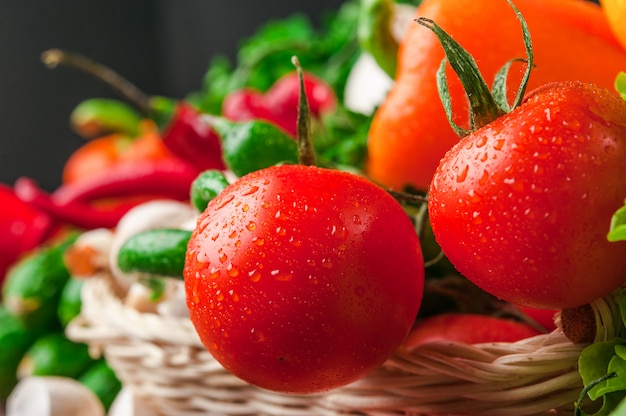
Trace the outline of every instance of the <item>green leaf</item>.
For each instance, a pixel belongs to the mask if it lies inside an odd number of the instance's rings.
[[[523,16],[511,0],[506,0],[513,9],[519,21],[522,28],[522,34],[524,42],[526,54],[527,67],[519,87],[517,95],[513,104],[512,103],[512,108],[516,108],[523,100],[532,68],[533,68],[534,56],[530,34],[530,31]]]
[[[622,399],[616,406],[611,414],[616,416],[621,415],[625,415],[626,413],[626,399],[624,398],[622,398]]]
[[[626,100],[626,72],[621,72],[616,76],[615,87],[616,89],[623,99]]]
[[[605,376],[609,373],[609,365],[612,359],[615,355],[615,345],[625,345],[626,340],[619,338],[615,338],[611,340],[603,342],[597,342],[590,345],[584,349],[579,358],[579,371],[584,384],[587,385]],[[593,401],[602,396],[602,391],[606,389],[606,381],[600,383],[590,390],[588,394]],[[623,389],[626,389],[626,380],[622,376],[620,379],[623,384]]]
[[[304,15],[298,14],[282,19],[268,22],[241,43],[236,62],[231,62],[225,55],[214,58],[210,63],[202,84],[201,90],[190,93],[186,98],[204,112],[216,115],[221,114],[222,102],[228,93],[247,86],[264,92],[282,76],[294,70],[291,60],[292,56],[296,55],[305,71],[314,74],[328,82],[342,101],[347,78],[351,69],[361,51],[357,39],[358,5],[356,0],[351,0],[346,2],[336,11],[330,11],[323,18],[318,28]]]
[[[615,353],[610,360],[607,370],[607,374],[615,373],[615,376],[601,383],[594,389],[594,393],[597,397],[606,395],[607,394],[626,390],[626,360]],[[620,347],[620,345],[616,345],[615,348]]]
[[[460,126],[454,121],[452,104],[446,74],[446,69],[447,59],[444,58],[441,63],[436,74],[436,81],[440,99],[444,109],[448,122],[458,136],[463,137],[469,134],[471,131]]]
[[[607,239],[612,242],[626,240],[626,200],[625,205],[618,209],[614,214],[611,219]]]
[[[378,64],[391,78],[395,78],[397,62],[398,43],[394,37],[391,28],[394,16],[394,1],[390,0],[361,0],[358,30],[358,39],[361,46],[365,51],[369,52]]]

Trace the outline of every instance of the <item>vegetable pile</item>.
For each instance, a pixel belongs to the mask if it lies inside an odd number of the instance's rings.
[[[248,383],[276,392],[306,394],[324,392],[363,379],[399,349],[407,351],[438,340],[470,344],[512,343],[553,331],[563,331],[572,342],[586,346],[578,362],[582,390],[575,414],[618,414],[626,401],[626,299],[623,290],[626,279],[626,63],[626,10],[619,1],[606,0],[601,6],[582,1],[553,0],[481,1],[425,0],[418,5],[397,4],[389,0],[348,0],[321,29],[299,16],[268,23],[242,45],[236,65],[220,57],[211,62],[201,88],[183,99],[147,95],[117,73],[81,55],[55,49],[41,55],[46,66],[69,66],[101,79],[121,95],[119,100],[88,98],[69,115],[73,128],[88,141],[66,161],[62,186],[48,194],[28,177],[0,188],[3,210],[0,273],[5,276],[0,313],[0,399],[6,399],[20,379],[30,375],[71,377],[86,383],[108,409],[122,385],[104,359],[90,356],[86,345],[68,340],[63,331],[80,314],[82,282],[108,272],[115,278],[123,303],[142,312],[190,318],[204,346],[223,367]],[[370,112],[348,108],[355,88],[370,88],[373,77],[389,82]],[[608,339],[596,336],[603,324],[591,305],[601,298],[611,305],[616,326]],[[367,58],[375,70],[360,81],[356,69]]]

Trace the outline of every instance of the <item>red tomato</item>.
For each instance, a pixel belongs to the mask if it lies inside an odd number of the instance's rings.
[[[528,317],[533,320],[547,331],[550,332],[557,328],[554,318],[558,310],[552,309],[539,309],[530,307],[522,306],[517,306],[518,309]]]
[[[539,331],[526,324],[510,320],[483,315],[456,313],[447,313],[426,318],[418,323],[403,342],[403,346],[409,349],[413,347],[435,341],[448,341],[475,344],[493,342],[514,342],[534,336],[539,335]]]
[[[305,393],[323,391],[355,381],[385,361],[399,345],[412,326],[421,302],[424,274],[422,253],[412,222],[399,204],[384,190],[365,179],[349,173],[299,165],[283,165],[254,172],[238,180],[210,202],[189,242],[184,273],[188,308],[193,322],[204,345],[225,368],[250,383],[275,391]]]
[[[573,82],[549,84],[534,91],[521,106],[462,139],[442,158],[429,191],[429,212],[433,232],[444,253],[459,271],[481,288],[511,303],[546,309],[563,309],[588,303],[610,292],[626,280],[626,242],[609,243],[606,237],[611,216],[623,203],[626,193],[626,103],[614,92],[586,84]]]

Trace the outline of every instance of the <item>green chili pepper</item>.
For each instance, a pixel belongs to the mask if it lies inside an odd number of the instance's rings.
[[[190,196],[191,201],[198,211],[203,212],[206,208],[208,203],[213,199],[225,188],[230,184],[222,172],[218,170],[208,170],[203,172],[192,182]]]
[[[70,276],[63,259],[66,250],[76,239],[79,233],[71,233],[61,241],[49,246],[43,246],[24,258],[9,270],[3,288],[3,302],[9,311],[22,320],[29,329],[48,329],[61,326],[56,313],[62,291]]]
[[[276,126],[266,121],[258,120],[239,122],[234,122],[222,117],[212,116],[205,116],[209,123],[221,137],[224,161],[230,170],[239,177],[258,170],[281,163],[298,163],[298,147],[295,140]]]
[[[129,105],[119,100],[102,98],[93,98],[82,101],[75,107],[70,116],[70,125],[75,132],[84,138],[89,139],[113,133],[118,133],[127,134],[133,137],[139,135],[139,124],[142,118],[139,112]]]
[[[191,231],[167,228],[144,231],[134,235],[124,242],[118,253],[118,267],[124,272],[137,272],[152,276],[168,277],[182,279],[187,245],[191,235]]]

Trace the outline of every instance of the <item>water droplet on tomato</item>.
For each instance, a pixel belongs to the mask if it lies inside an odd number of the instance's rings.
[[[225,255],[224,253],[219,256],[219,260],[221,263],[225,263],[227,259],[228,258],[226,254]]]
[[[233,201],[234,197],[234,195],[228,195],[223,198],[221,198],[216,201],[217,203],[216,211],[217,210],[219,210],[223,208]]]
[[[259,190],[259,187],[257,186],[251,186],[251,187],[244,191],[241,195],[246,196],[248,196],[253,194]]]
[[[264,245],[264,239],[262,238],[255,237],[252,241],[255,245],[260,246]]]
[[[295,247],[301,247],[302,245],[302,241],[296,239],[292,236],[291,238],[290,236],[289,242]]]
[[[254,231],[257,227],[256,223],[254,221],[250,221],[246,226],[246,228],[250,231]]]
[[[266,337],[262,331],[258,331],[253,328],[250,332],[251,332],[251,334],[253,342],[261,343],[262,342],[266,341]]]
[[[261,274],[259,270],[255,269],[248,273],[249,279],[253,282],[258,282],[261,278]]]
[[[332,261],[330,259],[326,258],[322,259],[322,266],[329,269],[333,267]]]
[[[229,263],[226,270],[227,270],[227,274],[231,277],[237,277],[239,274],[239,269],[231,263]]]
[[[362,221],[359,215],[354,215],[352,219],[354,224],[359,225],[363,224],[362,223]]]
[[[232,239],[236,237],[237,235],[237,231],[232,231],[229,235],[228,237]]]
[[[487,182],[489,177],[489,173],[487,170],[483,170],[483,172],[479,180],[479,185],[485,185]]]
[[[469,202],[474,203],[480,202],[482,199],[475,191],[474,189],[470,189],[468,192],[469,200]]]
[[[242,207],[242,211],[244,212],[248,212],[249,210],[249,206],[250,205],[246,204]]]
[[[459,184],[460,183],[465,181],[467,177],[469,169],[469,165],[465,165],[460,171],[457,171],[456,180]]]
[[[276,233],[280,236],[285,236],[286,234],[286,229],[282,227],[277,227],[276,229]]]
[[[496,139],[494,142],[493,147],[494,149],[499,151],[500,150],[504,147],[505,141],[504,139]]]
[[[484,147],[488,140],[486,136],[482,136],[476,140],[476,147],[479,148]]]
[[[278,270],[275,270],[271,273],[277,281],[286,282],[291,281],[293,278],[293,274],[289,272],[282,272]],[[275,274],[273,273],[276,272]]]

